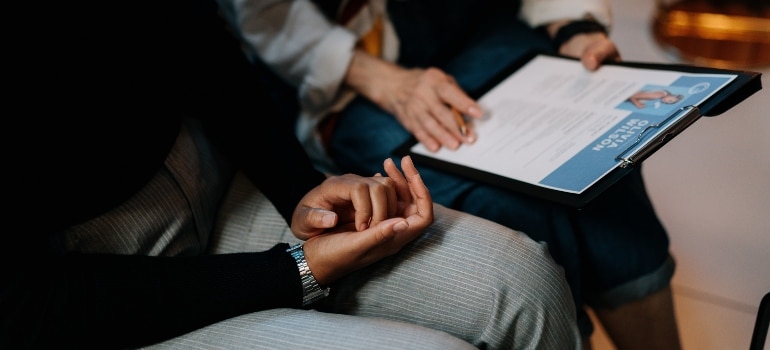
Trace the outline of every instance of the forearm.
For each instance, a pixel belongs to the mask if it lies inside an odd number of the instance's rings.
[[[3,275],[8,283],[1,294],[3,347],[15,348],[21,342],[45,342],[34,347],[120,348],[140,346],[172,337],[235,315],[277,307],[299,307],[302,298],[296,264],[285,251],[287,245],[283,244],[267,252],[193,257],[162,257],[103,255],[75,255],[34,261],[34,265],[22,265]]]
[[[312,1],[266,1],[248,0],[244,1],[226,0],[218,0],[231,25],[246,45],[248,52],[263,61],[275,72],[285,80],[298,88],[303,106],[314,112],[321,111],[329,107],[334,101],[342,84],[343,78],[352,57],[352,52],[357,38],[352,32],[330,21]]]
[[[386,107],[388,93],[385,91],[392,86],[388,83],[398,76],[404,69],[394,64],[372,56],[360,50],[355,50],[352,61],[348,68],[344,82],[346,86],[382,107]]]

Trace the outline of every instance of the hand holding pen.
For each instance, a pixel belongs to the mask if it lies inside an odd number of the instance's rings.
[[[473,127],[473,120],[481,117],[483,113],[478,104],[464,93],[461,88],[453,82],[446,87],[452,94],[442,94],[437,87],[436,92],[435,106],[428,109],[423,115],[417,118],[421,118],[423,130],[411,130],[417,140],[432,152],[437,152],[442,146],[454,150],[465,144],[470,145],[476,141],[477,136]],[[428,103],[428,99],[420,102]]]
[[[428,149],[435,152],[444,147],[455,150],[462,145],[474,143],[477,135],[474,133],[472,120],[482,116],[481,107],[463,91],[452,76],[437,68],[420,69],[416,68],[407,69],[361,52],[357,50],[345,79],[346,85],[394,116],[406,130]]]
[[[459,130],[461,136],[466,137],[468,136],[469,132],[468,126],[465,120],[465,118],[456,108],[452,107],[451,109]]]
[[[451,112],[455,125],[449,127],[450,133],[454,134],[456,133],[452,130],[453,126],[459,134],[458,142],[459,140],[461,144],[455,147],[445,144],[443,145],[452,149],[459,147],[462,143],[471,144],[475,141],[477,136],[472,128],[472,119],[481,117],[481,112],[479,108],[472,105],[466,109],[468,113],[463,113],[455,106],[448,106]]]

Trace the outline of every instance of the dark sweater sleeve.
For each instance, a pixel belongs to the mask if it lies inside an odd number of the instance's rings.
[[[0,347],[9,349],[34,348],[97,348],[101,349],[133,347],[155,343],[237,315],[277,307],[300,307],[301,289],[298,284],[296,263],[285,251],[287,244],[280,244],[266,252],[187,257],[157,257],[114,255],[94,255],[40,256],[36,259],[21,259],[24,265],[9,269],[3,268],[4,284],[0,301],[2,308],[2,341]]]
[[[54,168],[41,159],[20,163],[12,181],[24,198],[10,219],[11,230],[3,230],[0,259],[0,348],[123,348],[149,344],[240,314],[277,307],[300,307],[301,289],[297,268],[284,243],[267,252],[172,258],[112,255],[62,255],[49,248],[49,236],[64,226],[84,219],[71,217],[56,209],[68,205],[77,205],[84,196],[47,202],[51,194],[61,194],[66,182],[56,177],[65,171],[74,178],[72,164],[78,164],[85,174],[105,163],[99,153],[110,154],[109,142],[118,140],[100,134],[101,122],[133,121],[151,130],[154,124],[145,122],[183,113],[203,118],[212,137],[274,204],[288,221],[295,205],[306,192],[323,181],[324,175],[314,170],[286,121],[260,96],[265,91],[249,78],[247,62],[238,48],[224,38],[225,28],[216,19],[212,0],[159,1],[150,5],[139,2],[86,1],[73,3],[52,2],[46,11],[18,11],[42,15],[30,21],[32,39],[22,49],[9,51],[28,54],[17,67],[25,79],[17,83],[11,100],[33,116],[46,116],[58,120],[45,135],[59,135],[55,138],[42,137],[42,146],[57,149],[57,142],[73,142],[74,134],[61,135],[58,125],[72,125],[67,118],[78,118],[83,143],[90,134],[100,139],[77,152],[62,152]],[[155,170],[171,143],[158,136],[160,154],[120,159],[115,162],[131,172],[109,172],[111,177],[89,191],[107,191],[131,183],[119,196],[125,196],[140,183],[123,178],[141,173],[136,169]],[[123,149],[131,149],[129,142],[152,150],[140,127],[131,130],[132,137],[119,140]],[[20,119],[32,121],[15,130],[35,130],[49,121],[24,115]],[[21,158],[39,151],[36,144],[18,149]],[[116,198],[104,192],[94,199]],[[99,205],[81,213],[97,213]],[[87,180],[77,192],[89,190]],[[8,203],[18,203],[12,196]]]

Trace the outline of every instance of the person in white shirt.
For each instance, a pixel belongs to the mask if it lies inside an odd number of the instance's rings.
[[[607,0],[534,0],[512,1],[370,0],[347,16],[343,13],[352,0],[333,1],[265,0],[218,0],[224,14],[255,64],[267,66],[266,76],[282,79],[297,96],[282,103],[297,103],[296,133],[319,169],[329,173],[375,174],[384,157],[395,157],[394,150],[413,137],[432,150],[472,145],[477,136],[471,127],[464,135],[457,127],[452,108],[471,118],[480,118],[484,112],[471,95],[507,67],[534,50],[579,58],[587,70],[595,70],[604,62],[622,59],[608,33],[613,22]],[[420,170],[435,201],[527,233],[533,239],[546,242],[554,258],[564,267],[579,312],[578,319],[586,345],[594,328],[585,308],[592,308],[618,348],[680,348],[670,286],[676,265],[669,251],[668,236],[646,194],[640,168],[630,174],[587,207],[579,210],[549,203],[459,177],[424,166]],[[373,28],[378,30],[373,50],[368,42]]]

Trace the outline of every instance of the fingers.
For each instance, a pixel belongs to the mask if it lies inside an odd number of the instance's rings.
[[[371,225],[376,224],[394,215],[397,209],[397,196],[393,179],[380,176],[378,177],[367,178],[361,177],[356,179],[357,183],[353,186],[350,186],[349,196],[353,205],[355,226],[357,230],[362,231],[366,229]]]
[[[449,80],[450,84],[442,88],[437,89],[437,93],[440,99],[454,108],[463,115],[464,115],[477,119],[482,117],[483,113],[481,108],[475,100],[468,96],[462,88],[458,85],[453,77],[449,75],[446,75],[447,79]]]
[[[401,161],[401,166],[403,170],[403,174],[397,169],[393,161],[388,159],[383,163],[386,171],[396,184],[396,189],[399,196],[399,211],[407,220],[411,226],[417,229],[423,229],[433,222],[433,203],[428,188],[423,182],[419,173],[410,156],[404,156]]]
[[[442,141],[442,145],[451,149],[455,149],[463,143],[471,143],[475,141],[475,133],[471,124],[465,121],[465,117],[474,118],[479,118],[482,116],[481,107],[461,89],[453,77],[439,70],[434,68],[434,74],[439,75],[441,83],[435,86],[434,91],[436,98],[433,102],[428,105],[430,115],[434,117],[442,128],[433,128],[434,136]]]
[[[396,192],[399,198],[406,198],[410,197],[407,180],[396,166],[394,162],[391,158],[387,158],[383,163],[383,166],[389,178],[391,178],[395,184]]]
[[[398,209],[397,204],[398,199],[397,190],[395,187],[393,179],[384,177],[380,175],[376,175],[372,179],[380,183],[384,186],[370,186],[370,200],[372,204],[372,212],[368,219],[363,216],[356,215],[356,223],[359,230],[365,229],[382,221],[395,216]],[[366,224],[357,221],[360,220],[368,220]]]
[[[295,211],[292,223],[293,229],[298,238],[305,240],[309,238],[322,233],[326,230],[335,227],[338,221],[338,217],[335,212],[323,209],[301,206]]]
[[[422,230],[433,222],[433,203],[428,189],[415,166],[411,157],[407,156],[402,158],[401,165],[409,185],[409,188],[413,198],[413,202],[416,208],[414,215],[407,216],[407,220],[411,226],[417,227]]]
[[[391,218],[360,232],[352,231],[342,231],[332,234],[327,234],[316,236],[308,240],[303,247],[309,268],[320,285],[327,285],[355,270],[360,269],[397,252],[404,246],[419,235],[421,231],[411,230],[407,221],[402,218]]]
[[[410,156],[406,156],[402,158],[401,164],[405,176],[409,184],[409,187],[413,195],[416,199],[423,200],[428,199],[426,200],[431,201],[431,197],[429,191],[427,187],[423,182],[421,177],[413,162],[412,158]]]
[[[462,113],[457,108],[450,105],[440,99],[434,104],[430,105],[425,115],[430,119],[426,119],[425,127],[432,138],[438,140],[440,149],[441,146],[451,149],[457,149],[464,143],[472,143],[475,139],[475,133],[470,124],[466,122]]]
[[[423,228],[430,224],[433,220],[432,201],[429,191],[423,182],[411,158],[407,155],[401,162],[404,173],[399,170],[392,159],[388,158],[384,162],[383,166],[388,177],[383,177],[378,174],[369,180],[382,183],[384,186],[367,185],[368,193],[361,187],[356,188],[350,196],[353,203],[355,226],[358,231],[362,231],[390,218],[397,216],[404,217],[411,221],[410,225]]]
[[[603,62],[620,61],[620,54],[614,42],[609,39],[606,34],[599,32],[587,33],[576,35],[560,47],[559,52],[564,55],[579,58],[583,64],[585,68],[592,71],[597,69]]]
[[[461,120],[452,109],[469,118],[480,118],[483,114],[480,106],[471,98],[467,95],[451,76],[436,68],[427,69],[413,72],[415,85],[404,98],[405,102],[402,107],[396,110],[396,115],[399,120],[415,137],[422,144],[431,151],[437,151],[442,147],[453,149],[459,148],[461,144],[475,142],[476,136],[471,125],[467,123],[463,129]]]
[[[475,140],[475,133],[471,125],[465,118],[476,119],[481,118],[483,115],[481,108],[473,99],[468,96],[456,82],[452,76],[446,75],[447,79],[450,83],[437,88],[436,92],[440,103],[433,106],[437,111],[435,111],[436,115],[440,115],[443,123],[453,136],[458,137],[463,143],[473,143]],[[446,117],[447,110],[451,113],[451,118]]]
[[[602,62],[618,61],[620,60],[620,56],[616,46],[615,46],[613,42],[607,39],[608,40],[598,40],[590,44],[587,48],[585,52],[581,57],[581,61],[585,68],[592,71],[598,69]]]
[[[364,177],[352,174],[337,176],[330,176],[324,182],[307,193],[296,207],[292,217],[291,227],[294,234],[302,240],[329,231],[328,220],[324,215],[329,214],[323,211],[336,213],[335,226],[354,226],[356,230],[363,230],[375,223],[379,222],[395,215],[398,209],[397,196],[394,182],[391,178],[381,176],[369,177]]]
[[[304,240],[326,233],[348,230],[363,231],[391,218],[400,217],[408,220],[408,225],[420,229],[428,226],[433,221],[432,200],[428,191],[410,157],[404,157],[401,162],[404,172],[402,173],[391,159],[384,160],[384,169],[389,177],[384,177],[379,174],[369,178],[351,174],[330,177],[323,183],[309,192],[302,200],[293,214],[291,228],[297,237]]]

